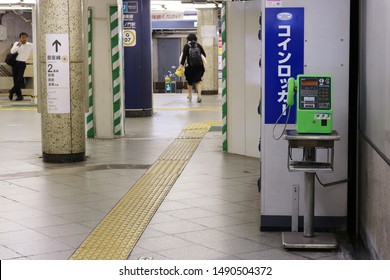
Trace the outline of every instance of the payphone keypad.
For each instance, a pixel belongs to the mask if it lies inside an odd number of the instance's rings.
[[[330,78],[328,77],[324,78],[320,77],[309,77],[305,78],[301,78],[300,83],[300,99],[299,105],[300,109],[316,109],[327,110],[331,109],[331,93]]]

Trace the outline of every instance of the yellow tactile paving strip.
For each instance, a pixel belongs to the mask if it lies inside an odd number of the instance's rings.
[[[210,123],[200,123],[188,125],[130,190],[117,204],[80,246],[70,258],[73,260],[120,260],[127,259],[135,245],[155,213],[177,179],[178,178],[210,127]]]

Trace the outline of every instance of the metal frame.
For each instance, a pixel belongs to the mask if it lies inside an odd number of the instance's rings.
[[[335,236],[331,233],[314,233],[314,203],[315,173],[323,171],[333,171],[334,149],[334,141],[340,140],[340,136],[335,130],[330,134],[300,134],[293,130],[286,130],[283,138],[288,141],[288,167],[289,171],[303,171],[305,187],[304,194],[305,207],[304,216],[304,230],[303,235],[299,232],[284,232],[282,235],[283,248],[304,249],[333,249],[337,247],[337,242]],[[326,148],[328,152],[327,162],[316,162],[316,155],[317,149]],[[303,161],[291,161],[290,156],[294,148],[303,149]]]

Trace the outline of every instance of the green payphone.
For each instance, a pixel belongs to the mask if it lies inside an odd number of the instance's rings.
[[[291,107],[294,105],[294,95],[296,90],[297,111],[296,116],[296,131],[299,133],[317,133],[328,134],[332,133],[332,116],[333,112],[332,105],[332,77],[325,75],[298,75],[296,81],[293,77],[288,80],[288,90],[287,105]]]

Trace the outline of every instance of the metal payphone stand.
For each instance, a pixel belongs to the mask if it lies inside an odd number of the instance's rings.
[[[304,229],[303,236],[301,232],[282,232],[282,242],[284,248],[299,249],[333,249],[337,247],[337,242],[333,233],[314,233],[314,202],[315,172],[329,172],[333,171],[334,152],[334,141],[340,140],[340,136],[335,130],[330,134],[300,134],[293,130],[286,130],[283,136],[284,139],[288,141],[288,168],[290,172],[295,171],[303,171],[305,187],[304,198],[305,207],[304,214]],[[316,162],[316,153],[317,149],[327,149],[327,162]],[[291,157],[293,149],[303,149],[303,161],[293,161]]]

